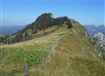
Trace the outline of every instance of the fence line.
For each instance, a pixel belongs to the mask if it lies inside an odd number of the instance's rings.
[[[63,36],[58,38],[56,42],[53,44],[52,43],[51,50],[48,55],[48,61],[52,60],[50,58],[54,56],[55,52],[55,48],[58,47],[59,40],[65,36],[66,35]]]
[[[51,57],[54,57],[55,52],[55,48],[58,47],[58,43],[60,39],[64,37],[65,35],[57,39],[56,43],[52,44],[50,52],[48,54],[48,61],[52,60],[51,59]],[[24,70],[25,76],[28,76],[29,71],[28,68],[28,64],[26,58],[24,58]],[[42,58],[41,62],[42,66],[44,65],[45,61],[45,54],[43,49],[42,51]]]

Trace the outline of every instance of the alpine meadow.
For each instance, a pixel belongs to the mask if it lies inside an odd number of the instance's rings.
[[[103,14],[101,14],[103,9],[101,11],[101,7],[104,1],[105,0],[96,0],[90,1],[74,0],[76,1],[68,0],[63,1],[65,0],[59,1],[61,0],[53,1],[51,0],[51,2],[46,0],[41,1],[41,0],[32,1],[26,0],[27,1],[21,0],[23,1],[18,0],[14,1],[10,0],[1,0],[1,28],[0,33],[1,31],[0,38],[0,76],[105,76],[105,33],[100,31],[102,30],[101,29],[105,30],[105,29],[100,26],[100,30],[96,33],[89,28],[91,26],[85,26],[86,23],[91,24],[95,22],[98,24],[102,23],[104,27],[104,25],[102,21]],[[10,30],[9,30],[5,27],[5,34],[3,34],[3,30],[2,26],[6,25],[4,26],[7,26],[12,25]],[[25,26],[18,27],[15,27],[15,23],[16,25],[20,24]],[[98,13],[101,17],[98,17],[97,13],[97,9],[99,11]],[[31,19],[35,16],[34,20]],[[89,12],[87,11],[91,11],[91,15]],[[26,18],[25,22],[23,20]],[[91,19],[91,17],[93,18],[95,19]],[[97,6],[100,5],[101,3],[101,6]],[[95,14],[92,13],[96,12]],[[87,10],[84,9],[86,8]],[[40,15],[38,14],[41,13]]]

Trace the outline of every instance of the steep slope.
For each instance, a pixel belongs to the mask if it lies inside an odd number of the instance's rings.
[[[24,29],[17,32],[12,35],[11,34],[8,38],[7,36],[5,37],[3,38],[5,39],[1,38],[0,39],[3,41],[0,41],[1,42],[5,44],[8,43],[8,44],[13,43],[25,41],[30,40],[37,37],[38,38],[46,35],[47,34],[52,33],[50,32],[54,32],[54,31],[59,29],[60,26],[61,28],[63,24],[67,24],[69,29],[70,28],[72,27],[71,22],[69,18],[65,16],[63,17],[53,18],[53,14],[51,13],[45,13],[39,16],[38,17],[34,22],[26,26]],[[44,31],[45,30],[53,26],[57,26],[56,25],[59,27],[53,30],[51,30],[47,32]],[[41,31],[43,31],[41,34],[37,34]]]
[[[9,44],[8,46],[8,44],[2,45],[0,47],[1,47],[0,52],[1,56],[0,54],[0,75],[3,76],[12,76],[10,75],[17,76],[23,76],[24,74],[24,58],[26,58],[28,62],[28,68],[34,67],[36,68],[41,65],[41,59],[43,50],[45,55],[45,60],[49,59],[48,58],[48,53],[52,52],[51,51],[51,48],[52,44],[56,42],[57,38],[60,38],[58,37],[65,35],[63,34],[67,33],[67,31],[69,30],[65,29],[62,28],[46,36],[39,38],[31,40],[25,42],[21,42],[13,44]],[[54,27],[52,27],[46,30],[46,31],[51,29],[55,29],[55,25]]]
[[[91,37],[90,39],[86,33],[85,29],[81,26],[76,24],[77,25],[73,27],[75,28],[70,29],[64,37],[60,39],[59,44],[58,42],[58,46],[55,51],[55,55],[50,62],[46,62],[46,64],[42,67],[38,68],[34,68],[30,69],[30,76],[35,76],[33,75],[40,76],[104,76],[105,74],[105,61],[104,61],[97,56],[96,56],[94,51],[95,49],[94,45],[92,43]]]
[[[2,49],[0,49],[1,57],[0,71],[2,76],[24,76],[24,58],[27,58],[27,60],[29,71],[29,75],[32,76],[104,76],[105,74],[105,61],[98,57],[95,53],[95,49],[99,50],[99,48],[94,46],[93,44],[93,40],[89,37],[85,29],[77,21],[73,20],[71,20],[73,27],[69,29],[66,27],[68,27],[67,25],[63,25],[63,27],[60,27],[60,29],[46,36],[28,41],[24,42],[17,43],[8,45],[1,45]],[[56,45],[54,52],[54,56],[51,55],[50,61],[49,58],[49,53],[51,52],[51,48],[53,44],[54,44],[57,43],[58,45],[58,46]],[[41,59],[43,51],[44,51],[45,57],[45,61],[44,65],[41,65]],[[52,30],[55,27],[51,27]]]

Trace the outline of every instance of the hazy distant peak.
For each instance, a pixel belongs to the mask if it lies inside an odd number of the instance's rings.
[[[100,26],[92,25],[85,25],[85,27],[88,32],[91,36],[94,36],[96,33],[101,32],[104,34],[105,34],[105,25],[98,25]]]

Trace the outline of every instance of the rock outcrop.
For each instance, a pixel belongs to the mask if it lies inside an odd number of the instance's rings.
[[[93,40],[94,38],[94,44],[100,47],[101,49],[100,51],[99,49],[98,56],[103,58],[105,61],[105,36],[102,32],[98,32],[98,33],[94,35]]]

